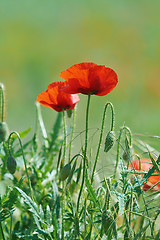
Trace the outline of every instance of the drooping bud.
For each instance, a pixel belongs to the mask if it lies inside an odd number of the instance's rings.
[[[69,176],[71,169],[71,165],[69,164],[67,164],[61,169],[60,174],[60,180],[63,181]]]
[[[107,235],[108,230],[112,223],[113,223],[114,219],[111,211],[110,210],[106,210],[102,212],[102,227],[104,231],[105,234]]]
[[[15,158],[10,155],[7,160],[7,168],[10,173],[13,174],[15,173],[17,164]]]
[[[6,140],[9,133],[9,130],[6,122],[0,122],[0,143]]]
[[[104,149],[104,152],[108,152],[112,147],[113,146],[115,137],[114,136],[114,131],[109,131],[106,137]]]
[[[127,162],[131,160],[132,152],[131,146],[127,137],[125,139],[125,149],[122,156],[125,161]]]

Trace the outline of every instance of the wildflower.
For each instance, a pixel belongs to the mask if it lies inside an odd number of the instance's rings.
[[[94,63],[88,62],[83,62],[85,63],[76,64],[69,68],[65,71],[61,72],[60,76],[65,80],[66,80],[68,84],[64,89],[65,92],[73,94],[78,93],[86,94],[87,95],[89,94],[94,95],[103,96],[109,93],[113,90],[116,85],[118,81],[118,78],[115,72],[110,68],[108,68],[103,65],[98,65]]]
[[[129,164],[129,168],[131,169],[135,169],[135,170],[139,171],[139,170],[148,172],[150,168],[154,167],[153,166],[152,161],[149,159],[141,159],[140,162],[141,162],[139,165],[139,160],[137,159],[135,160],[134,160]],[[160,176],[150,176],[146,184],[143,185],[142,188],[145,192],[146,191],[149,189],[158,182],[160,181]],[[152,190],[156,191],[160,190],[160,183],[158,183]],[[154,174],[158,172],[156,171],[155,171]]]
[[[48,85],[47,90],[41,93],[37,96],[37,102],[38,102],[42,105],[53,109],[59,112],[63,111],[64,110],[70,110],[74,108],[76,103],[80,100],[77,94],[71,94],[65,93],[62,89],[63,87],[67,85],[67,83],[65,82],[59,81],[61,82],[55,82]]]

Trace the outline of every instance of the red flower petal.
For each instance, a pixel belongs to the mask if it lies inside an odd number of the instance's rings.
[[[69,93],[75,93],[90,94],[94,94],[99,96],[103,96],[111,92],[116,85],[118,81],[118,78],[116,74],[112,69],[108,68],[107,68],[103,65],[98,65],[94,63],[82,63],[74,65],[65,71],[61,72],[60,76],[67,81],[68,85],[65,87],[65,91]]]
[[[70,110],[74,108],[76,103],[80,100],[77,94],[71,94],[65,93],[62,89],[65,85],[66,87],[66,82],[59,81],[61,82],[55,82],[48,85],[47,90],[41,93],[37,96],[37,102],[38,102],[42,105],[53,109],[59,112],[63,111],[64,110]]]
[[[141,159],[141,169],[140,167],[139,160],[137,159],[133,161],[129,164],[129,168],[132,169],[134,169],[138,171],[140,170],[142,171],[146,171],[148,172],[150,168],[154,167],[153,166],[152,161],[149,159]],[[160,176],[152,176],[148,179],[147,183],[142,186],[142,188],[145,192],[146,191],[149,189],[158,182],[160,181]],[[152,189],[155,191],[160,190],[160,183],[159,183]],[[157,171],[153,172],[156,173],[157,173]]]

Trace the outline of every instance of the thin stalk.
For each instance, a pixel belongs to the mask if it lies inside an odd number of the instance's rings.
[[[9,153],[11,156],[10,144],[10,140],[12,135],[15,134],[18,138],[19,142],[22,152],[23,159],[24,161],[25,169],[28,181],[30,192],[30,193],[32,200],[34,200],[33,189],[32,191],[31,183],[27,168],[27,165],[24,153],[22,144],[21,139],[18,133],[14,131],[9,135],[8,141],[8,145]]]
[[[65,112],[63,109],[63,125],[64,135],[63,148],[64,146],[63,151],[64,149],[63,154],[63,162],[65,162],[66,149],[67,141],[66,127],[66,123]],[[64,201],[64,196],[65,198],[64,193],[64,183],[62,180],[62,226],[61,239],[64,240],[64,210],[65,212],[64,206],[65,208]]]
[[[117,151],[116,162],[114,173],[113,178],[116,178],[116,174],[119,161],[119,156],[120,146],[120,142],[123,130],[126,130],[127,131],[129,135],[130,144],[131,146],[131,139],[132,141],[131,133],[130,129],[128,127],[124,126],[120,129],[120,133],[118,139]]]
[[[75,111],[75,107],[73,110],[73,116],[72,129],[70,141],[69,152],[69,159],[68,160],[70,164],[71,155],[72,145],[73,138],[75,127],[75,114],[76,116]]]
[[[11,219],[10,224],[10,229],[9,236],[9,240],[13,239],[12,238],[12,224],[13,220],[11,211],[7,208],[6,208],[2,210],[1,213],[2,215],[2,211],[3,212],[7,211],[9,214]]]
[[[5,238],[2,226],[1,221],[0,222],[0,227],[1,233],[3,240],[5,240]]]
[[[61,239],[64,240],[64,183],[62,180],[62,230],[61,228],[62,232],[61,235]]]
[[[87,152],[88,136],[88,125],[89,111],[90,99],[91,95],[89,93],[88,96],[87,106],[86,113],[86,122],[85,137],[85,145],[84,152],[83,165],[83,169],[82,182],[78,198],[77,205],[77,212],[78,212],[80,200],[84,184],[85,179],[86,165]]]
[[[4,90],[4,86],[1,82],[0,86],[1,94],[1,100],[0,98],[1,102],[1,122],[4,122],[5,118],[5,97]]]
[[[102,121],[101,131],[100,135],[98,147],[96,156],[93,169],[91,179],[91,185],[93,182],[93,180],[96,167],[99,155],[101,145],[102,141],[104,127],[106,112],[108,106],[110,106],[112,114],[111,129],[110,131],[113,131],[114,129],[114,121],[115,123],[114,119],[115,117],[113,104],[110,102],[109,102],[105,105]]]
[[[64,148],[63,155],[63,160],[65,160],[66,149],[67,141],[66,127],[66,122],[65,111],[61,112],[63,113],[63,124],[64,138],[63,144]]]

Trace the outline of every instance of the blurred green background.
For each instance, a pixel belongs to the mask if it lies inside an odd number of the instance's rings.
[[[139,133],[156,135],[160,135],[160,70],[159,66],[160,62],[160,33],[159,29],[160,17],[159,11],[160,7],[160,1],[156,0],[152,1],[148,0],[124,0],[120,1],[110,0],[83,0],[79,1],[73,0],[0,0],[0,81],[3,82],[6,88],[6,99],[7,113],[6,120],[8,123],[10,130],[22,131],[30,126],[35,127],[35,106],[36,96],[41,92],[46,90],[47,85],[54,81],[60,81],[60,72],[74,64],[86,61],[90,61],[99,64],[103,64],[114,69],[119,76],[119,82],[116,88],[109,95],[102,97],[93,96],[91,100],[90,119],[90,127],[95,128],[100,127],[100,123],[105,102],[110,101],[114,104],[116,115],[116,130],[124,123],[132,129],[133,133]],[[78,132],[84,129],[84,116],[86,96],[80,95],[81,100],[78,104],[77,117],[77,121]],[[47,130],[50,131],[57,113],[48,108],[42,107],[42,111]]]

